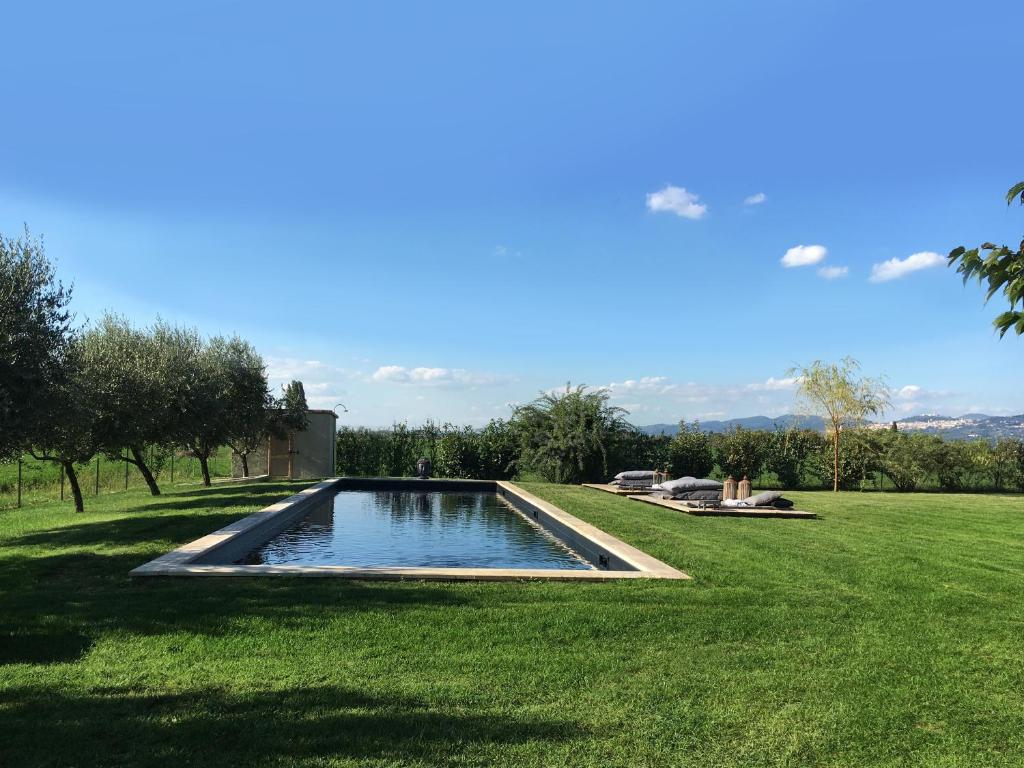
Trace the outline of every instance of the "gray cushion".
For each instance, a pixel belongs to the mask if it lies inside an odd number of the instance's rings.
[[[745,503],[751,506],[769,506],[776,500],[783,496],[781,491],[766,491],[742,500]]]
[[[653,487],[657,490],[678,493],[686,491],[705,490],[720,490],[722,487],[722,483],[711,479],[699,479],[687,476],[679,479],[667,481]]]
[[[625,471],[618,473],[615,477],[616,480],[653,480],[654,472],[650,470],[634,470],[632,471]]]

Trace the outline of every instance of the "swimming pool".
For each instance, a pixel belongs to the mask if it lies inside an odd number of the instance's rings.
[[[314,508],[304,517],[240,560],[246,564],[348,565],[362,567],[402,566],[407,567],[440,568],[466,567],[488,568],[592,569],[596,567],[493,491],[343,490]]]
[[[562,580],[596,580],[641,578],[688,579],[686,574],[509,482],[495,481],[392,478],[334,478],[309,487],[281,501],[163,555],[130,571],[132,577],[167,576],[290,576],[365,579],[500,580],[533,579]]]

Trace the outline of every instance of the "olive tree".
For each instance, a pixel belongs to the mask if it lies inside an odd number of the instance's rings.
[[[66,358],[71,341],[72,316],[68,309],[71,292],[56,279],[52,265],[46,258],[42,240],[32,236],[26,228],[22,237],[16,239],[0,236],[0,459],[13,459],[22,453],[48,415],[48,406],[40,394],[55,385],[63,376]]]
[[[218,447],[228,444],[232,438],[252,439],[252,430],[259,427],[260,412],[266,410],[268,394],[265,371],[262,360],[249,343],[237,337],[227,339],[218,335],[202,345],[190,366],[181,421],[177,430],[179,441],[200,463],[204,485],[211,486],[209,458]]]
[[[215,356],[194,329],[176,327],[159,320],[153,329],[154,342],[158,349],[160,372],[166,379],[167,393],[170,399],[171,415],[169,438],[173,444],[183,447],[199,460],[205,485],[211,485],[208,461],[214,450],[225,442],[226,435],[225,418],[222,412],[221,383]]]
[[[1018,336],[1024,334],[1024,239],[1016,248],[987,242],[970,250],[961,245],[951,251],[948,258],[948,266],[957,265],[957,272],[962,275],[965,285],[972,277],[987,285],[986,302],[1001,289],[1009,304],[1009,309],[998,315],[993,322],[1001,337],[1012,328]],[[1020,182],[1009,189],[1006,195],[1007,204],[1011,205],[1018,200],[1024,206],[1024,182]],[[1018,304],[1022,305],[1022,309],[1018,310]]]
[[[841,437],[843,429],[861,425],[869,415],[877,414],[889,406],[890,400],[889,390],[884,380],[860,376],[860,365],[855,359],[848,357],[837,363],[815,361],[807,366],[794,368],[788,374],[798,376],[798,395],[805,409],[824,418],[832,445],[833,490],[838,492],[840,485],[840,457]]]
[[[82,349],[84,374],[95,394],[96,414],[95,434],[100,448],[108,457],[122,459],[136,466],[154,496],[161,492],[152,471],[145,458],[144,446],[167,444],[172,428],[173,402],[161,364],[161,352],[154,334],[135,328],[123,317],[107,313],[94,327],[86,331],[82,338]]]
[[[265,365],[263,359],[249,343],[236,337],[226,341],[219,340],[218,364],[223,378],[224,388],[222,394],[226,410],[226,424],[224,441],[239,457],[242,467],[243,476],[249,476],[248,456],[262,445],[270,431],[274,428],[273,421],[277,408],[268,388]]]
[[[96,398],[82,364],[82,350],[80,340],[71,343],[62,358],[60,368],[33,397],[41,408],[41,414],[34,424],[28,452],[38,460],[56,463],[62,467],[69,482],[77,512],[84,512],[84,502],[74,465],[88,463],[99,449],[96,430]]]

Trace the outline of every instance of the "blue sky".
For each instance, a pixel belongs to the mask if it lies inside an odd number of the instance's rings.
[[[1001,202],[1004,190],[1024,177],[1019,37],[1024,11],[1020,2],[817,2],[770,3],[333,3],[17,4],[4,10],[5,41],[0,63],[0,230],[13,234],[27,221],[75,288],[75,307],[81,320],[115,308],[142,324],[160,316],[214,333],[240,333],[264,353],[275,381],[299,377],[316,406],[348,405],[347,423],[378,425],[428,418],[478,424],[567,381],[607,386],[638,423],[784,413],[792,404],[791,364],[851,355],[897,390],[894,413],[1024,413],[1024,341],[994,335],[981,288],[963,285],[936,257],[962,243],[1017,242],[1024,233],[1024,212]]]

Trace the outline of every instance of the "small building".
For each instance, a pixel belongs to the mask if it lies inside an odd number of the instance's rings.
[[[292,479],[311,479],[331,477],[335,472],[336,426],[337,415],[331,410],[312,410],[308,410],[308,427],[303,431],[291,433],[284,439],[269,436],[260,448],[249,455],[248,460],[249,471],[251,475],[265,474]],[[232,456],[232,473],[234,477],[242,477],[241,463],[238,457]]]

